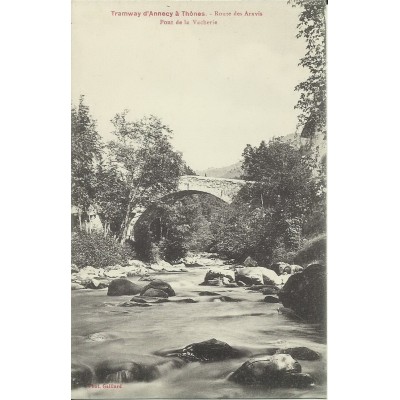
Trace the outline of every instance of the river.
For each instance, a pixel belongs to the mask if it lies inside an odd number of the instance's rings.
[[[72,399],[112,398],[119,399],[162,398],[326,398],[326,334],[319,326],[292,319],[276,310],[282,305],[261,302],[265,296],[242,287],[235,288],[200,286],[209,266],[189,267],[189,273],[159,273],[154,276],[169,282],[176,293],[176,297],[171,297],[169,302],[153,305],[149,307],[120,307],[121,302],[130,300],[133,296],[107,297],[107,289],[72,291],[72,362],[82,363],[92,367],[104,360],[114,359],[148,363],[160,362],[161,357],[152,354],[160,350],[174,349],[213,338],[223,341],[234,347],[246,349],[254,355],[263,353],[266,348],[305,346],[320,353],[322,357],[316,361],[300,361],[302,371],[311,374],[317,383],[311,389],[275,389],[244,387],[227,380],[227,376],[245,362],[249,357],[213,363],[190,363],[179,369],[164,367],[161,378],[151,382],[123,383],[121,388],[79,388],[72,391]],[[208,296],[199,296],[199,292],[206,290],[215,292],[243,301],[239,302],[219,302]],[[190,298],[198,303],[175,303],[176,300]],[[136,278],[128,278],[135,283],[145,284]]]

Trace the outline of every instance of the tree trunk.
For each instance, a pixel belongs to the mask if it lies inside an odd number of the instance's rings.
[[[127,238],[127,236],[130,220],[130,216],[132,208],[132,204],[133,203],[129,202],[126,212],[124,220],[121,226],[120,233],[120,241],[123,245],[124,244]]]
[[[81,212],[78,212],[79,223],[79,227],[81,231],[82,229],[82,223]]]

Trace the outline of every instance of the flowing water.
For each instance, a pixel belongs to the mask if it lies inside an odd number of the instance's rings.
[[[323,357],[316,361],[299,361],[303,372],[311,374],[317,383],[311,389],[271,389],[256,387],[244,387],[227,380],[227,376],[245,362],[250,357],[211,363],[189,363],[182,368],[173,368],[169,362],[161,367],[162,377],[151,382],[123,383],[121,388],[81,388],[72,390],[72,399],[101,398],[111,399],[168,398],[326,398],[326,335],[318,326],[291,319],[276,310],[282,305],[261,302],[265,296],[258,292],[254,292],[241,287],[235,288],[199,286],[209,267],[189,267],[189,273],[159,273],[154,276],[169,282],[177,294],[168,302],[145,307],[122,307],[118,305],[130,300],[133,296],[107,297],[107,289],[97,290],[72,290],[72,362],[82,363],[92,367],[104,360],[126,360],[151,364],[163,362],[164,358],[154,355],[155,351],[181,348],[189,344],[203,341],[213,338],[226,342],[232,347],[245,349],[258,356],[268,348],[305,346],[320,353]],[[219,302],[208,296],[199,296],[199,292],[208,290],[243,301],[239,302]],[[188,298],[198,301],[197,303],[175,303],[176,300]],[[149,282],[137,282],[139,278],[128,278],[143,285]]]

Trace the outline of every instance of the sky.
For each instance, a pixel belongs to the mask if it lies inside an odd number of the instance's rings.
[[[152,114],[157,116],[174,131],[173,146],[181,152],[188,165],[197,170],[230,165],[238,161],[246,144],[256,145],[272,137],[294,133],[298,117],[294,108],[300,94],[293,88],[307,76],[307,71],[297,65],[305,52],[305,41],[295,38],[299,9],[287,5],[287,0],[272,0],[244,2],[198,2],[82,1],[73,1],[72,11],[72,103],[76,104],[80,94],[84,94],[92,115],[97,120],[99,133],[107,140],[111,139],[112,125],[110,121],[115,114],[126,109],[130,110],[129,117],[133,120]],[[180,12],[180,17],[143,17],[143,11]],[[111,11],[124,12],[142,12],[140,17],[113,17]],[[182,17],[183,10],[206,13],[206,17]],[[193,19],[218,22],[210,25],[194,25]],[[242,16],[215,16],[215,12],[232,13],[241,12]],[[244,16],[244,12],[261,12],[263,16]],[[177,19],[190,21],[188,25],[176,25]],[[161,24],[160,20],[173,21],[173,25]]]

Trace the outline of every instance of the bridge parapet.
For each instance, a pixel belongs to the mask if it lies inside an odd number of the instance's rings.
[[[198,191],[208,193],[213,195],[221,199],[230,204],[234,198],[240,190],[247,182],[243,180],[208,177],[197,176],[193,175],[185,175],[180,178],[178,186],[178,191]]]

